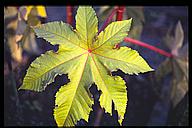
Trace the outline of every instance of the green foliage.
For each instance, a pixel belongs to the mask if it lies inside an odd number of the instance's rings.
[[[139,52],[126,47],[120,47],[120,49],[114,49],[114,45],[120,42],[128,35],[127,32],[130,28],[132,19],[128,20],[113,22],[103,31],[97,36],[98,28],[98,21],[95,12],[92,7],[86,6],[78,7],[76,18],[76,29],[74,29],[68,24],[61,22],[52,22],[34,27],[33,28],[38,37],[42,37],[53,45],[59,44],[59,49],[57,52],[49,51],[37,58],[30,66],[24,79],[23,84],[19,89],[25,89],[37,91],[44,91],[47,85],[54,81],[55,76],[62,74],[68,74],[70,81],[69,83],[61,87],[56,94],[54,113],[54,117],[58,126],[73,126],[81,119],[88,121],[89,114],[92,109],[93,102],[92,95],[89,91],[90,86],[94,83],[96,84],[98,88],[102,93],[99,99],[101,107],[105,109],[105,111],[112,115],[112,102],[113,102],[118,113],[119,118],[118,120],[121,125],[126,110],[127,100],[127,93],[125,83],[121,77],[117,76],[112,76],[111,72],[120,69],[124,72],[130,74],[135,74],[142,73],[153,70],[138,53]]]
[[[171,36],[169,31],[164,39],[165,43],[167,46],[171,51],[174,56],[172,59],[168,58],[162,63],[160,65],[158,69],[155,73],[155,75],[158,81],[162,81],[162,80],[168,73],[172,73],[173,75],[172,83],[171,96],[171,101],[173,105],[173,107],[176,107],[177,105],[182,99],[188,91],[188,47],[187,42],[184,46],[183,44],[184,34],[180,21],[179,21],[176,26],[174,33],[174,36]]]

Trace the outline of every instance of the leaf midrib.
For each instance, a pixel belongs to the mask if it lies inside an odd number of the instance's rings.
[[[86,50],[88,50],[84,48],[77,44],[76,44],[70,40],[63,36],[58,34],[45,29],[45,28],[41,30],[45,31],[45,33],[48,32],[54,35],[54,34],[65,39],[72,44],[78,46],[78,47],[83,49]],[[40,28],[36,28],[34,29],[38,29]],[[43,38],[45,39],[44,36]],[[73,30],[72,32],[74,32]]]
[[[39,79],[41,79],[43,75],[47,73],[61,65],[65,63],[73,60],[78,58],[87,53],[88,52],[85,52],[81,54],[70,59],[66,61],[60,63],[52,68],[51,68],[44,73],[42,74],[34,80],[33,79],[34,82]],[[46,82],[46,84],[47,84],[47,83]]]
[[[64,125],[67,118],[69,115],[69,113],[71,109],[71,107],[74,101],[74,99],[76,95],[80,82],[84,73],[84,70],[86,66],[89,55],[87,53],[87,55],[84,65],[82,69],[82,73],[79,80],[77,84],[77,87],[74,93],[72,103],[70,104],[69,111],[68,112],[65,120],[64,123]]]
[[[144,70],[144,68],[140,67],[137,65],[133,63],[130,63],[126,61],[120,60],[113,58],[109,58],[111,57],[104,56],[95,52],[92,54],[98,55],[104,58],[113,60],[120,61],[126,63],[130,64],[128,65],[133,65],[140,68],[140,69]]]
[[[97,47],[93,49],[93,51],[99,48],[105,44],[107,41],[108,43],[108,39],[109,40],[112,38],[124,28],[126,26],[123,26],[123,27],[119,29],[116,33],[112,34],[114,35],[107,39],[107,40]],[[103,34],[102,38],[103,38],[103,37],[105,33],[104,34],[105,30],[104,29]],[[99,36],[98,35],[98,37],[99,37]],[[104,39],[102,39],[102,40],[103,40]]]
[[[87,24],[87,16],[86,18],[87,14],[86,8],[84,8],[84,12],[86,23],[85,21],[86,34],[86,40],[88,48],[89,49],[88,38],[88,34],[87,31],[88,33]]]
[[[91,57],[93,61],[98,72],[102,81],[103,81],[104,85],[106,85],[106,84],[102,77],[97,64],[96,63],[94,58],[91,54]],[[107,87],[105,86],[104,86],[108,92],[108,94],[109,94],[112,101],[113,101],[113,97],[112,99],[113,95],[112,97],[109,92]],[[97,84],[97,86],[98,86],[98,85]]]

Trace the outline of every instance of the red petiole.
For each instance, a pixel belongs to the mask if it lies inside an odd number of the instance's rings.
[[[121,21],[123,18],[123,14],[125,10],[125,6],[119,6],[117,10],[116,21]]]
[[[73,23],[73,18],[72,13],[73,15],[72,11],[73,13],[73,7],[71,6],[66,6],[67,19],[67,23],[68,23],[72,25]]]
[[[124,39],[125,42],[134,44],[147,48],[156,52],[167,57],[173,57],[173,55],[172,54],[165,51],[154,46],[148,44],[144,42],[140,41],[127,37]]]
[[[105,27],[109,24],[115,14],[117,10],[117,8],[116,8],[114,9],[113,9],[111,13],[107,19],[104,23],[100,30],[99,30],[98,34],[102,31],[103,31]]]

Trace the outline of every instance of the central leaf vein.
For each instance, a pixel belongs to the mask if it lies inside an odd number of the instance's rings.
[[[73,98],[74,99],[74,97],[75,97],[80,83],[83,75],[84,73],[84,72],[87,62],[89,56],[88,53],[83,67],[81,73],[82,71],[79,81],[77,83],[77,87],[73,95]],[[71,107],[73,103],[74,100],[73,101],[72,99],[72,103],[70,105],[69,109],[71,109]],[[66,117],[69,115],[69,111],[71,111],[69,110]],[[70,114],[70,116],[71,116],[71,115]],[[72,119],[73,119],[73,118],[72,117]],[[66,120],[65,119],[65,121],[66,121]],[[74,121],[74,123],[75,123],[75,122]],[[65,124],[65,123],[64,122],[64,124]]]

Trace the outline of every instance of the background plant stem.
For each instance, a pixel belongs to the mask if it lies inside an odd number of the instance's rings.
[[[67,24],[68,22],[71,26],[73,23],[73,18],[72,14],[73,12],[73,7],[71,6],[66,6],[67,20]]]
[[[123,18],[123,14],[125,10],[125,6],[118,6],[116,18],[116,21],[121,21]]]
[[[117,9],[115,9],[117,8],[113,9],[111,13],[107,19],[107,21],[106,19],[103,25],[99,31],[98,34],[105,29],[105,27],[109,24],[113,17],[116,13]]]

